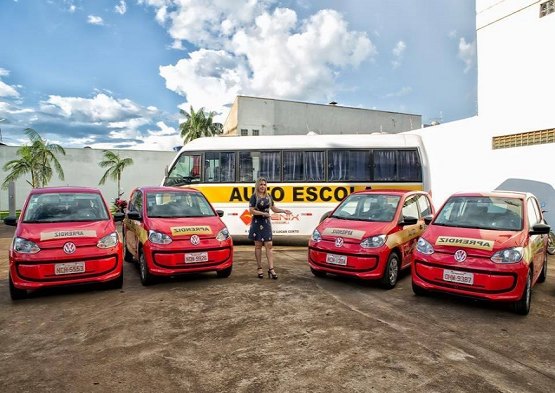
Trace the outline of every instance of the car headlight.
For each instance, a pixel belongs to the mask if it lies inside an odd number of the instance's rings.
[[[20,253],[33,254],[34,254],[40,251],[40,249],[37,244],[31,241],[22,238],[16,237],[13,242],[13,247],[12,245],[13,250]]]
[[[363,248],[375,248],[380,247],[384,244],[386,239],[386,235],[378,235],[376,236],[367,237],[361,241],[360,246]]]
[[[320,232],[316,229],[315,229],[312,234],[311,236],[311,240],[315,242],[318,242],[322,240]]]
[[[427,241],[424,238],[420,237],[417,242],[416,249],[419,252],[426,255],[430,255],[434,253],[434,249],[432,245]]]
[[[223,241],[227,240],[230,236],[229,232],[226,226],[223,229],[219,231],[216,237],[217,240],[219,241]]]
[[[169,244],[172,242],[172,238],[169,236],[165,234],[156,231],[150,230],[149,229],[148,235],[149,233],[148,237],[149,241],[155,244]]]
[[[498,251],[491,257],[491,260],[496,263],[515,263],[519,262],[522,258],[523,254],[523,247],[513,247],[515,248],[510,248]]]
[[[117,232],[114,232],[102,238],[98,241],[97,246],[98,248],[105,249],[113,247],[117,245],[118,241],[118,236]]]

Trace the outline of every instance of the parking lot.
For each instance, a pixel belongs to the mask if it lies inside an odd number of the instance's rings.
[[[555,384],[555,342],[553,333],[555,317],[555,257],[550,257],[550,268],[547,281],[534,287],[531,313],[524,318],[513,313],[508,305],[495,305],[445,296],[417,297],[412,294],[410,274],[404,273],[394,290],[386,291],[375,285],[348,279],[313,277],[306,262],[306,247],[275,246],[277,280],[257,279],[252,245],[236,245],[233,274],[227,279],[217,279],[215,273],[167,280],[150,287],[142,287],[134,264],[125,263],[124,287],[120,290],[85,288],[45,291],[14,303],[9,298],[7,274],[9,245],[14,228],[0,224],[0,384],[3,392],[52,391],[91,392],[148,392],[152,391],[227,392],[540,392],[553,391]]]

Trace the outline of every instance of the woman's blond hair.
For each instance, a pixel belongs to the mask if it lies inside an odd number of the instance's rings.
[[[267,181],[264,177],[260,177],[256,180],[255,187],[255,194],[258,198],[258,195],[259,191],[258,191],[260,183],[263,182],[265,182],[267,185]],[[268,192],[267,189],[266,189],[264,197],[268,196]]]

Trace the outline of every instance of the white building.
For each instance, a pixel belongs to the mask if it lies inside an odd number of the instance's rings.
[[[311,131],[320,134],[367,134],[375,132],[398,133],[421,128],[422,120],[421,115],[410,114],[340,106],[334,103],[329,105],[245,96],[237,96],[231,108],[223,127],[223,135],[253,136],[262,135],[283,135],[306,134]]]
[[[555,0],[476,0],[477,55],[478,77],[478,116],[415,131],[422,136],[428,153],[432,175],[433,200],[437,204],[442,203],[453,192],[464,190],[484,191],[499,188],[533,192],[541,200],[549,221],[555,225],[555,117],[555,45]]]

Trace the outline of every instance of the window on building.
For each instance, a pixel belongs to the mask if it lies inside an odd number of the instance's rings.
[[[555,143],[555,129],[548,129],[544,130],[541,130],[529,132],[496,136],[492,138],[492,149],[500,149],[533,145],[551,143]]]
[[[255,136],[259,136],[259,130],[257,129],[253,129],[252,131],[252,135]]]
[[[248,136],[248,129],[241,129],[241,136]]]
[[[555,0],[549,0],[542,3],[540,3],[540,18],[552,13],[555,12]]]

